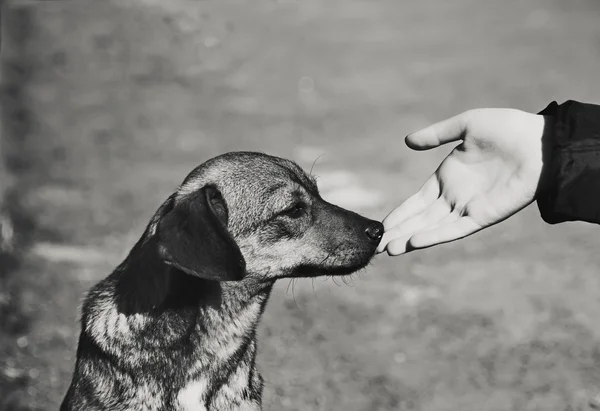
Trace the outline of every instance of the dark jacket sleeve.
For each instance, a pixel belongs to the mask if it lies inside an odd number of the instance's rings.
[[[582,221],[600,223],[600,106],[572,101],[568,101],[559,105],[554,101],[538,114],[547,115],[549,120],[546,124],[545,137],[547,149],[543,175],[544,183],[537,196],[537,203],[543,220],[551,225],[567,221]]]

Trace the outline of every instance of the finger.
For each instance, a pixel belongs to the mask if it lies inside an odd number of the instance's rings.
[[[405,236],[395,239],[387,244],[385,249],[390,256],[398,256],[417,249],[421,249],[462,238],[479,231],[481,227],[467,217],[460,217],[454,213],[449,215],[442,222],[451,222],[447,224],[440,224],[434,228],[420,233]]]
[[[385,251],[389,243],[398,239],[398,238],[409,237],[412,232],[404,232],[404,233],[397,229],[387,232],[385,232],[375,252],[378,253]]]
[[[442,225],[427,231],[416,234],[410,238],[408,247],[412,249],[420,249],[433,246],[439,244],[450,242],[470,235],[482,229],[482,226],[469,217],[462,217],[457,220],[449,224]]]
[[[384,218],[383,223],[385,229],[389,229],[401,223],[409,218],[413,217],[424,211],[429,206],[439,197],[440,191],[440,186],[435,173],[425,182],[418,192],[411,196]]]
[[[408,147],[414,150],[424,150],[433,148],[451,142],[463,139],[467,129],[469,113],[468,111],[458,115],[434,124],[421,130],[408,135],[405,140]]]
[[[429,229],[438,225],[440,221],[447,217],[451,211],[451,207],[445,200],[440,198],[436,201],[428,208],[421,213],[396,226],[385,232],[376,251],[380,252],[383,251],[388,243],[389,242],[399,238],[413,235],[414,233]]]
[[[436,225],[451,212],[451,206],[443,199],[439,199],[421,213],[391,228],[388,231],[384,232],[384,237],[387,236],[391,238],[398,237],[416,232]]]
[[[412,236],[408,235],[408,236],[401,237],[389,242],[386,246],[385,250],[389,256],[396,256],[401,255],[406,253],[408,248],[408,242]]]

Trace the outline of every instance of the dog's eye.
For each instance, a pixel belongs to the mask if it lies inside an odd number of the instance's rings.
[[[281,214],[291,218],[298,218],[302,216],[305,213],[306,209],[304,204],[302,203],[298,203],[286,210],[284,210]]]

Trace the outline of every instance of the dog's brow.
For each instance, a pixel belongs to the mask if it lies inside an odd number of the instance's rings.
[[[289,178],[301,186],[307,191],[313,193],[318,193],[318,188],[316,179],[312,175],[307,173],[297,164],[293,162],[288,162],[288,164],[284,167],[287,171]]]
[[[310,197],[300,184],[294,183],[292,185],[288,184],[281,184],[277,187],[273,186],[271,191],[270,189],[270,195],[274,200],[272,204],[272,212],[277,212],[289,206],[292,201],[302,200],[303,201],[309,202]]]
[[[275,185],[271,186],[267,189],[265,194],[268,196],[271,196],[277,193],[277,191],[278,191],[285,187],[286,185],[285,183],[281,182],[282,183],[273,184]]]

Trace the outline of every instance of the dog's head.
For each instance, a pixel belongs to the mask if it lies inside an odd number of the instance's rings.
[[[222,155],[205,162],[190,173],[176,192],[160,208],[150,226],[156,237],[160,256],[167,263],[189,274],[203,278],[221,281],[239,280],[246,277],[262,280],[272,280],[284,277],[348,274],[365,267],[373,256],[383,233],[382,224],[326,202],[320,197],[315,181],[294,162],[260,153],[237,152]]]

